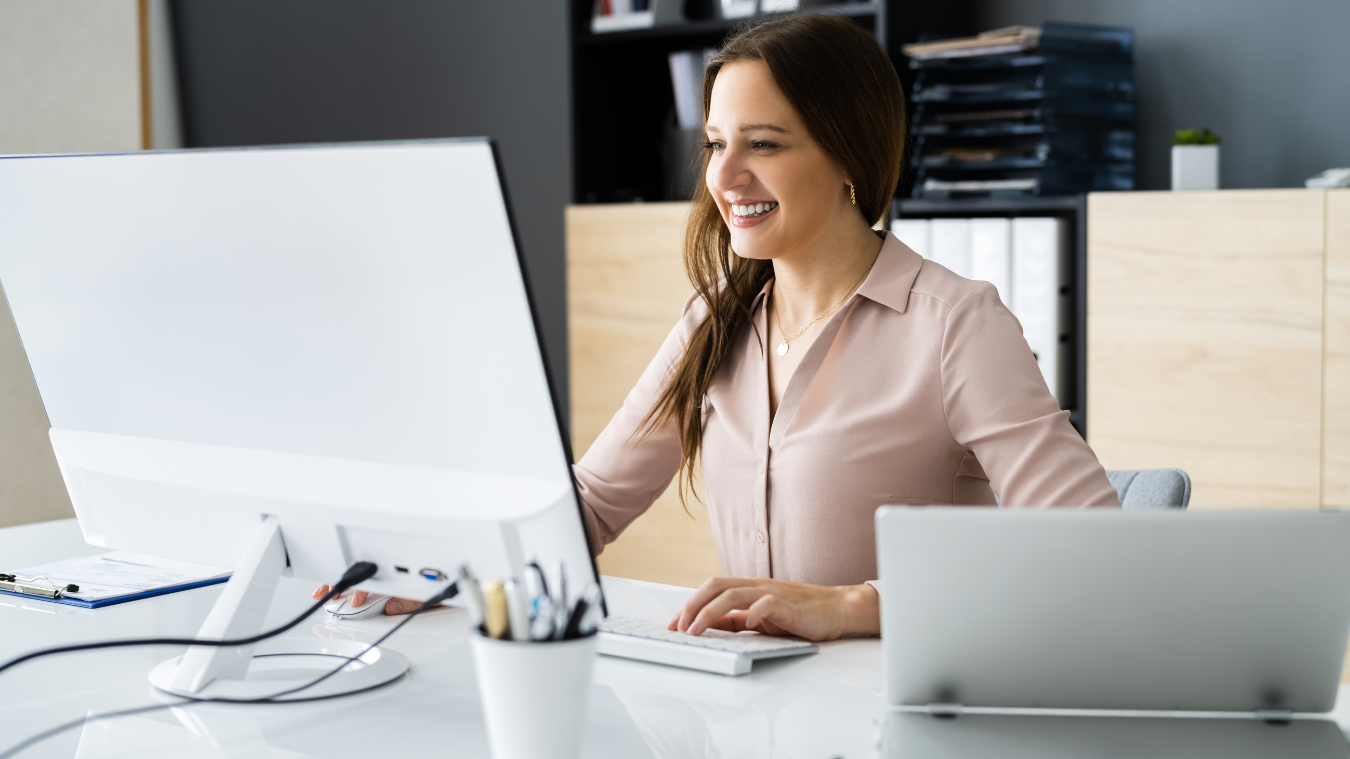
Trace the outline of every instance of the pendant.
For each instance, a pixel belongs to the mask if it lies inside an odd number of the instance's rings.
[[[786,356],[789,350],[789,346],[788,342],[784,341],[777,348],[777,354],[781,357]]]

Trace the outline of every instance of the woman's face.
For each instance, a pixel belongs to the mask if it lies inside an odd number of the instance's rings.
[[[768,259],[789,255],[796,249],[810,247],[847,213],[858,215],[849,202],[848,177],[841,166],[811,139],[799,114],[777,86],[766,64],[761,61],[740,61],[723,66],[715,79],[705,131],[711,154],[705,181],[731,233],[731,249],[744,258]]]

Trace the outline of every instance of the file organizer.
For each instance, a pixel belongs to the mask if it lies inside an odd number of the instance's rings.
[[[913,198],[942,198],[1063,195],[1100,190],[1130,190],[1134,188],[1135,114],[1133,58],[1133,33],[1130,29],[1047,22],[1033,50],[954,58],[914,58],[909,62],[916,78],[912,90]]]

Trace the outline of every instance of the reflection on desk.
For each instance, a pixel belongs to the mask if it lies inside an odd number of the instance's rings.
[[[879,754],[886,759],[910,758],[937,759],[1134,759],[1141,757],[1175,757],[1189,759],[1270,759],[1276,757],[1298,757],[1302,759],[1344,759],[1350,755],[1350,748],[1336,723],[1326,720],[1297,720],[1283,724],[1270,724],[1248,719],[1216,719],[965,715],[952,719],[935,718],[926,714],[893,712],[887,716]]]
[[[1333,722],[1299,722],[1283,727],[1242,720],[1185,723],[1171,720],[965,716],[949,721],[922,715],[887,715],[882,694],[882,657],[879,639],[861,638],[825,643],[815,657],[758,663],[750,674],[734,678],[602,656],[596,664],[584,755],[589,759],[656,757],[660,759],[764,757],[768,759],[869,759],[878,756],[878,738],[884,738],[884,757],[1121,757],[1126,756],[1225,757],[1290,756],[1345,759],[1348,751]],[[0,751],[34,733],[71,720],[85,724],[24,752],[19,759],[215,759],[222,757],[361,759],[388,756],[489,756],[473,664],[465,639],[470,620],[462,609],[448,609],[414,620],[388,643],[416,663],[404,679],[368,693],[318,703],[238,707],[211,705],[179,707],[111,720],[84,720],[100,713],[157,703],[145,675],[168,654],[163,647],[82,654],[35,662],[6,673],[0,687],[11,699],[0,701]],[[195,632],[221,591],[218,585],[91,611],[60,606],[52,612],[0,605],[0,627],[12,652],[111,637],[178,636]],[[0,553],[34,564],[97,550],[83,544],[75,520],[0,530]],[[669,620],[691,590],[604,577],[603,582],[613,613]],[[327,625],[320,614],[287,635],[372,640],[399,619],[386,617]],[[288,619],[311,602],[312,584],[283,577],[268,617],[271,625]],[[1336,720],[1350,727],[1350,698],[1342,698]]]

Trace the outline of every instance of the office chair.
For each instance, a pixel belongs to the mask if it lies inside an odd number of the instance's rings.
[[[1159,469],[1120,471],[1107,471],[1107,478],[1117,491],[1123,508],[1127,510],[1187,509],[1191,492],[1191,482],[1189,476],[1182,469],[1166,468]]]

